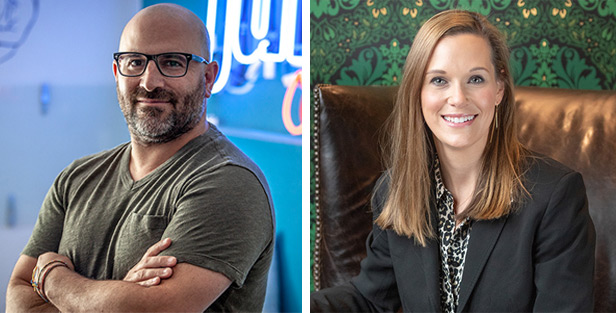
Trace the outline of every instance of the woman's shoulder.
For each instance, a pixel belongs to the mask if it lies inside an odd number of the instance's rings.
[[[530,203],[543,204],[539,207],[543,207],[551,201],[555,201],[553,197],[559,198],[566,197],[583,197],[585,194],[585,187],[581,174],[568,166],[550,157],[534,152],[527,156],[526,161],[526,170],[523,175],[524,185],[530,196]]]
[[[566,165],[548,156],[532,151],[524,158],[524,169],[525,167],[524,176],[526,181],[530,183],[547,184],[557,182],[565,176],[575,174],[580,175],[579,173]]]

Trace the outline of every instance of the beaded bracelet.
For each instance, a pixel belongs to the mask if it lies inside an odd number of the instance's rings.
[[[70,267],[64,262],[57,260],[53,260],[45,264],[39,271],[37,265],[33,270],[31,284],[35,291],[45,302],[49,302],[49,301],[44,292],[44,280],[50,271],[55,268],[61,266],[68,268]]]

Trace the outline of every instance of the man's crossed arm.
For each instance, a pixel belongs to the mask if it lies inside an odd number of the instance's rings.
[[[226,276],[216,272],[186,263],[176,264],[175,258],[157,255],[171,244],[170,239],[165,239],[150,247],[138,264],[133,267],[122,281],[105,280],[101,281],[86,278],[74,272],[72,263],[67,257],[50,252],[41,255],[38,259],[22,255],[17,262],[8,286],[7,295],[7,312],[41,312],[68,311],[72,312],[87,311],[171,311],[202,312],[208,307],[230,286],[231,282]],[[45,293],[50,302],[46,302],[35,293],[29,282],[35,265],[41,267],[51,260],[59,260],[67,263],[70,267],[56,267],[46,275],[44,285]]]

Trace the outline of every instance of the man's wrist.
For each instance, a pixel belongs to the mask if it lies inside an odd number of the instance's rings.
[[[30,282],[34,290],[45,302],[49,302],[49,301],[45,294],[44,287],[45,279],[52,270],[57,267],[63,267],[70,268],[65,262],[58,260],[51,260],[45,264],[40,268],[37,266],[33,269],[32,278]]]
[[[48,302],[52,302],[53,297],[57,288],[53,288],[57,285],[55,284],[61,276],[65,274],[64,271],[72,271],[69,266],[64,263],[57,263],[48,268],[45,273],[43,273],[42,279],[40,287],[41,291],[41,297]]]

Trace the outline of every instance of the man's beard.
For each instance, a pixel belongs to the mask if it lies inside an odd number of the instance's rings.
[[[181,102],[178,102],[178,97],[175,93],[161,88],[157,88],[153,91],[149,92],[139,86],[128,95],[122,95],[117,85],[116,87],[120,106],[125,118],[133,139],[143,144],[159,144],[169,142],[179,137],[194,128],[198,123],[205,109],[204,97],[205,91],[204,79],[202,78],[194,89],[184,96]],[[174,108],[167,112],[161,108],[153,107],[137,107],[137,98],[161,100],[169,102]]]

